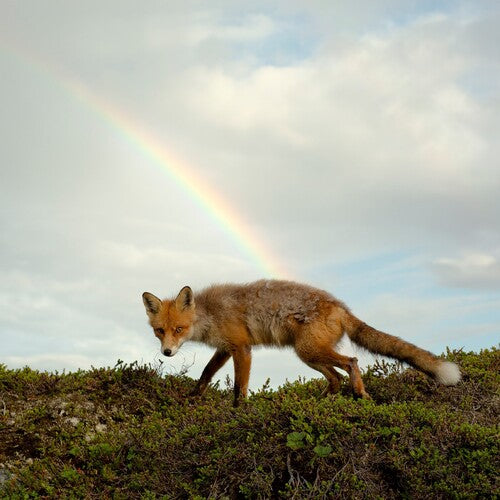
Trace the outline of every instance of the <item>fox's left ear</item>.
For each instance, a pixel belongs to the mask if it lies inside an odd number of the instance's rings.
[[[195,303],[194,302],[194,297],[192,289],[188,286],[186,286],[181,289],[175,301],[176,307],[178,310],[182,311],[186,309],[190,309],[194,308]]]

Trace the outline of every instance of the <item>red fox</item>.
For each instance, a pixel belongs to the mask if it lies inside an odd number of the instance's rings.
[[[345,332],[352,341],[371,352],[391,357],[405,362],[445,385],[456,385],[462,377],[456,364],[439,359],[431,353],[391,335],[378,331],[355,317],[347,306],[325,291],[291,281],[273,280],[262,280],[247,284],[228,284],[212,285],[195,294],[188,285],[182,288],[176,298],[163,301],[147,291],[142,296],[150,324],[161,343],[161,352],[167,356],[174,356],[186,340],[202,342],[217,349],[205,368],[192,395],[202,395],[214,375],[232,355],[234,364],[234,405],[238,406],[240,395],[246,398],[251,364],[251,349],[253,345],[292,346],[301,360],[314,369],[322,373],[328,381],[327,392],[334,393],[340,389],[341,376],[334,368],[339,368],[347,372],[355,396],[368,399],[356,358],[339,354],[334,349]]]

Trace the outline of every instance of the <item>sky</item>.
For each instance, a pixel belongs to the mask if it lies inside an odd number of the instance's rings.
[[[113,365],[118,361],[162,364],[165,373],[176,373],[186,366],[191,377],[198,377],[212,352],[200,344],[186,344],[175,358],[164,358],[148,324],[141,298],[143,290],[162,297],[172,297],[186,284],[196,290],[216,282],[246,282],[265,277],[292,278],[330,291],[365,322],[439,354],[450,348],[476,351],[498,344],[500,336],[500,30],[500,4],[495,1],[224,1],[65,1],[3,0],[0,6],[0,362],[8,366],[65,371]],[[320,376],[299,361],[291,350],[255,349],[250,388],[256,390],[270,377],[272,387],[302,377]],[[344,341],[339,351],[357,355],[365,365],[375,359]],[[220,373],[221,381],[233,373],[230,362]]]

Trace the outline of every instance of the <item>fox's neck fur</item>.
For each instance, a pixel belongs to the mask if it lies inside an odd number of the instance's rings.
[[[210,344],[209,339],[211,332],[213,321],[212,317],[208,311],[200,304],[196,304],[196,311],[194,321],[192,328],[192,333],[189,340],[196,342],[202,342],[200,343]]]

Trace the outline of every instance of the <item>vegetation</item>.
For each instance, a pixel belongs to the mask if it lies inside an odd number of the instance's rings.
[[[229,388],[211,387],[204,397],[191,400],[186,397],[195,382],[184,374],[164,377],[158,367],[118,364],[113,368],[59,374],[41,373],[30,369],[10,370],[0,364],[0,497],[11,498],[279,498],[491,498],[498,495],[498,435],[500,355],[496,347],[479,353],[449,352],[446,357],[459,363],[465,379],[457,387],[441,387],[416,371],[380,361],[363,376],[373,401],[353,400],[346,383],[339,395],[323,397],[324,380],[289,383],[275,391],[264,386],[238,408],[233,408]]]

